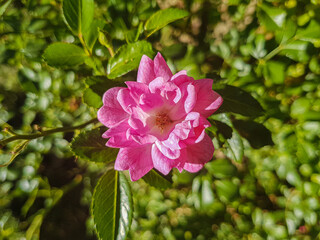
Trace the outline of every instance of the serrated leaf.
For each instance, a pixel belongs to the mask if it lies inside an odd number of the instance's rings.
[[[85,35],[87,31],[89,31],[90,26],[93,20],[94,10],[94,1],[92,0],[63,0],[63,7],[62,5],[63,14],[65,18],[67,24],[72,31],[78,36],[81,35],[79,34]]]
[[[259,102],[248,93],[245,91],[239,88],[233,86],[227,85],[226,84],[223,88],[214,90],[217,92],[222,96],[223,100],[224,100],[222,105],[218,111],[216,112],[231,112],[241,114],[241,115],[254,117],[258,116],[263,115],[264,111]]]
[[[45,51],[43,55],[44,60],[50,65],[56,67],[73,66],[78,65],[84,63],[85,60],[87,56],[86,55],[82,48],[79,47],[73,44],[71,44],[59,42],[60,43],[54,43],[48,46]]]
[[[109,61],[109,63],[107,69],[108,77],[112,79],[119,77],[138,67],[142,56],[146,55],[150,57],[153,55],[152,45],[149,42],[145,41],[137,41],[139,42],[132,43],[125,45],[123,45]]]
[[[270,145],[274,145],[274,144],[272,140],[271,132],[263,125],[259,123],[252,121],[238,120],[234,120],[236,121],[233,121],[234,126],[238,131],[242,137],[246,138],[250,144],[253,148],[258,149],[264,146]]]
[[[151,16],[146,22],[144,28],[146,32],[147,30],[147,38],[155,32],[164,27],[170,23],[183,18],[189,15],[190,14],[186,11],[181,9],[173,8],[169,8],[167,9],[163,9],[158,11]]]
[[[106,131],[106,128],[97,128],[92,130],[80,133],[78,136],[74,138],[71,144],[71,148],[74,153],[81,158],[91,161],[98,162],[102,162],[107,163],[115,160],[119,149],[114,148],[110,148],[105,145],[107,141],[106,139],[102,138],[102,134]]]
[[[106,240],[125,240],[130,228],[132,220],[132,214],[133,210],[132,197],[130,186],[126,178],[122,172],[110,170],[101,177],[95,188],[91,208],[95,228],[99,239]]]
[[[151,186],[155,187],[159,189],[166,189],[171,187],[172,185],[172,181],[170,181],[167,177],[162,175],[156,171],[152,169],[152,170],[148,172],[144,177],[143,175],[143,180],[148,184]]]

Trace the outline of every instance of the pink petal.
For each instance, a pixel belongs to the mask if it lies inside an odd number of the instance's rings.
[[[154,72],[156,77],[161,77],[168,81],[171,79],[172,75],[172,73],[170,69],[164,59],[160,53],[158,53],[155,58],[154,61]]]
[[[156,145],[154,143],[152,146],[152,150],[151,152],[154,168],[161,172],[162,174],[167,175],[171,170],[173,166],[173,160],[170,159],[163,155]]]
[[[195,87],[191,84],[190,83],[187,87],[187,94],[188,94],[184,104],[184,106],[186,113],[192,112],[191,111],[194,107],[196,105],[197,95],[195,89]]]
[[[133,99],[138,103],[141,95],[149,93],[149,89],[147,85],[143,83],[136,82],[130,81],[126,81],[128,82],[125,82],[128,87],[129,91],[130,89],[130,94]]]
[[[117,88],[112,88],[105,92],[103,99],[104,106],[102,106],[99,110],[97,114],[98,119],[101,123],[110,128],[127,118],[128,118],[128,115],[123,109],[117,100],[117,98],[118,92],[125,88],[115,87]]]
[[[153,168],[153,164],[151,156],[151,145],[146,145],[146,146],[134,148],[121,148],[118,154],[115,164],[115,170],[127,170],[129,169],[131,181],[135,181],[141,178]]]
[[[145,55],[143,55],[141,59],[138,71],[137,80],[137,82],[144,83],[148,85],[150,82],[156,78],[154,71],[154,63],[150,58]]]
[[[185,149],[187,157],[185,162],[184,169],[190,172],[196,172],[200,170],[201,170],[205,163],[206,163],[211,160],[212,156],[213,156],[214,148],[211,138],[206,134],[205,134],[204,138],[199,142],[195,144],[190,145]]]
[[[118,134],[111,137],[110,138],[106,144],[106,146],[114,148],[123,148],[134,147],[138,147],[141,145],[137,143],[137,142],[130,138],[130,135],[128,138],[126,132],[122,132]]]
[[[127,131],[130,126],[129,125],[127,120],[123,120],[123,121],[116,125],[111,128],[110,128],[101,136],[104,138],[108,138],[122,133]]]
[[[137,105],[133,98],[132,98],[130,94],[130,90],[125,88],[123,89],[122,89],[118,92],[117,99],[123,110],[130,114],[132,113],[132,107],[136,106]]]
[[[159,151],[166,157],[170,159],[176,159],[180,157],[180,148],[170,148],[170,146],[165,145],[163,142],[157,141],[155,143]],[[173,144],[172,147],[174,147]]]
[[[207,118],[208,117],[214,113],[221,105],[223,101],[222,97],[219,94],[212,90],[212,86],[213,80],[211,79],[202,79],[194,82],[197,92],[197,101],[196,105],[193,110],[193,111],[198,112],[203,116]]]

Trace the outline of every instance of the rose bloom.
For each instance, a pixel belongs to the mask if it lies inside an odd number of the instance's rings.
[[[103,97],[103,105],[98,112],[98,118],[100,122],[109,128],[102,136],[109,139],[106,146],[120,149],[114,165],[116,170],[129,170],[132,182],[138,180],[153,168],[166,175],[170,172],[173,167],[177,168],[180,172],[184,169],[190,172],[197,172],[212,158],[214,150],[213,142],[204,130],[211,125],[206,118],[215,112],[221,105],[224,99],[212,89],[213,80],[207,79],[195,80],[187,75],[185,70],[173,74],[159,52],[153,61],[146,56],[142,57],[138,71],[137,82],[126,81],[127,87],[115,87],[106,91]]]

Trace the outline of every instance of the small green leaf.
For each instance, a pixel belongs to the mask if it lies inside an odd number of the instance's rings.
[[[10,165],[13,161],[26,147],[30,141],[31,140],[26,140],[22,142],[15,146],[15,148],[14,148],[10,157],[8,161],[2,164],[0,164],[0,167],[6,167]]]
[[[250,116],[254,117],[258,116],[263,115],[264,111],[259,102],[250,95],[250,94],[243,90],[234,86],[226,85],[222,88],[214,90],[219,93],[222,97],[223,99],[223,103],[218,112],[231,112],[240,114],[246,116]]]
[[[63,7],[62,5],[63,12],[66,22],[69,27],[77,36],[84,35],[86,34],[90,27],[93,20],[94,12],[94,0],[63,0]]]
[[[232,137],[231,138],[226,140],[226,155],[231,159],[237,162],[241,162],[244,154],[244,148],[242,140],[238,132],[234,129],[232,133]]]
[[[119,149],[110,148],[105,145],[107,141],[106,139],[102,138],[102,134],[107,130],[104,128],[98,128],[90,131],[83,132],[73,139],[71,146],[72,151],[78,156],[84,159],[95,162],[102,162],[107,163],[115,160]]]
[[[252,121],[239,120],[235,120],[234,122],[233,120],[234,127],[237,129],[241,136],[247,139],[252,147],[256,149],[258,149],[264,146],[269,145],[274,145],[272,138],[271,133],[265,126],[259,123]]]
[[[107,69],[108,77],[112,79],[121,76],[138,67],[138,66],[143,55],[152,56],[153,54],[152,46],[149,42],[145,41],[137,41],[139,42],[132,43],[125,45],[124,45],[116,52],[115,56],[110,59],[109,62]]]
[[[205,166],[209,173],[213,175],[214,177],[219,178],[223,178],[232,177],[235,175],[236,171],[236,167],[227,159],[217,159],[206,164]]]
[[[96,231],[99,239],[104,240],[125,240],[131,225],[133,208],[132,199],[132,195],[129,183],[123,173],[118,171],[110,170],[101,177],[95,188],[91,208]]]
[[[264,25],[268,30],[277,30],[283,27],[285,22],[286,16],[286,11],[280,8],[271,7],[266,4],[261,4],[259,7],[258,16],[259,20],[263,26]]]
[[[299,29],[295,37],[295,38],[300,40],[312,42],[317,41],[320,39],[320,25],[317,21],[313,20],[312,20],[307,27],[307,28],[300,30]]]
[[[79,47],[73,44],[71,44],[59,42],[60,43],[54,43],[48,46],[45,51],[43,55],[43,57],[48,64],[55,67],[73,66],[78,65],[84,63],[85,60],[87,56],[86,55],[82,48]]]
[[[101,96],[100,96],[94,92],[91,88],[86,88],[83,93],[83,102],[87,104],[89,106],[96,108],[100,108],[102,105],[102,100]]]
[[[163,9],[158,11],[151,16],[146,22],[144,28],[146,32],[147,30],[147,35],[148,37],[154,33],[155,32],[164,27],[170,23],[183,18],[189,15],[190,14],[186,11],[181,9],[173,8],[169,8],[167,9]]]
[[[296,41],[285,44],[282,49],[280,53],[282,55],[284,55],[289,58],[296,61],[301,62],[307,62],[310,58],[310,57],[308,53],[308,48],[310,44],[309,43],[304,41],[296,40]]]
[[[264,77],[275,84],[283,84],[285,79],[285,69],[286,67],[284,63],[277,61],[273,61],[269,60],[271,61],[267,61],[264,70]]]
[[[90,50],[91,51],[93,47],[99,36],[99,29],[101,29],[104,27],[105,23],[105,22],[99,19],[100,20],[93,20],[93,21],[90,26],[88,30],[84,33],[83,32],[85,42],[87,46]]]
[[[171,187],[172,183],[173,182],[169,180],[167,176],[164,176],[158,172],[152,169],[152,170],[148,172],[144,177],[143,175],[143,180],[151,186],[155,187],[159,189],[166,189]]]
[[[225,202],[229,202],[231,201],[237,196],[238,192],[238,188],[234,183],[229,180],[215,180],[214,183],[216,187],[217,194],[221,201]]]

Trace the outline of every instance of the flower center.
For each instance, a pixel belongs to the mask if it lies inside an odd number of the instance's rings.
[[[161,129],[161,131],[163,131],[165,127],[173,122],[166,113],[161,112],[156,115],[156,119],[155,122],[157,127]]]

